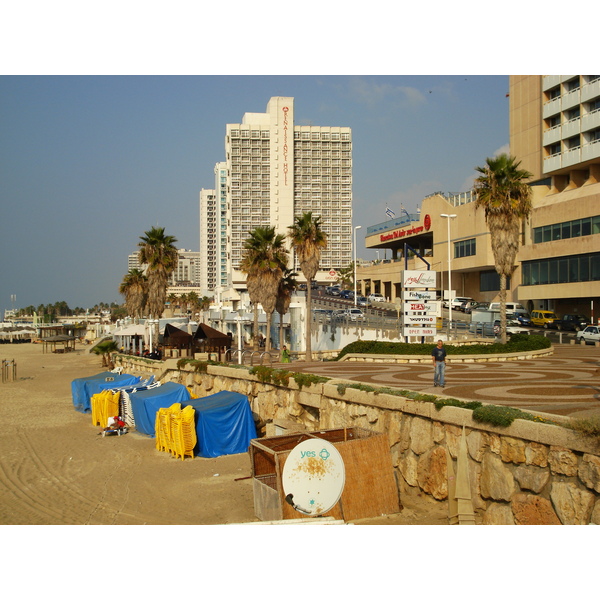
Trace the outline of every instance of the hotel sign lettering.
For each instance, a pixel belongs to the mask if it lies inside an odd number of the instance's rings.
[[[424,226],[412,226],[408,228],[396,230],[392,232],[385,234],[380,234],[380,242],[384,242],[388,241],[402,238],[420,233],[424,231]]]
[[[436,281],[437,271],[411,271],[407,270],[403,272],[403,288],[436,288]]]

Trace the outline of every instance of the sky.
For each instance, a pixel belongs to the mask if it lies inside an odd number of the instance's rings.
[[[427,22],[427,36],[411,37],[409,28],[394,29],[389,22],[370,14],[351,14],[341,23],[355,35],[320,39],[314,58],[292,32],[261,62],[263,43],[222,50],[221,37],[211,38],[194,20],[185,20],[177,11],[185,2],[174,2],[176,15],[153,11],[130,13],[135,2],[122,5],[119,21],[111,21],[111,10],[94,14],[93,24],[77,29],[56,16],[57,7],[69,7],[69,2],[39,4],[36,22],[28,20],[27,7],[12,7],[0,46],[0,55],[13,57],[0,63],[0,318],[6,309],[65,301],[72,308],[124,301],[117,289],[127,271],[127,256],[136,250],[141,235],[155,225],[177,238],[179,249],[199,250],[199,190],[214,187],[214,164],[224,159],[225,125],[240,122],[245,112],[264,112],[271,96],[294,96],[296,125],[351,126],[353,143],[353,226],[362,225],[357,236],[358,258],[375,258],[375,252],[364,249],[365,228],[384,220],[387,205],[399,216],[401,207],[414,213],[424,196],[437,191],[460,192],[469,190],[477,167],[488,157],[508,149],[508,96],[510,61],[494,67],[486,55],[475,52],[477,38],[464,22],[450,33],[445,22]],[[290,16],[283,8],[269,19],[262,15],[259,32]],[[322,19],[331,18],[331,6],[319,5]],[[247,31],[249,24],[237,19],[232,27]],[[377,30],[366,36],[362,28],[377,23]],[[137,29],[125,30],[127,21],[136,22]],[[169,28],[176,18],[179,29]]]

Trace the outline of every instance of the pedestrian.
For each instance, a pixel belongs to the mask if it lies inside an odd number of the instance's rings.
[[[284,363],[290,363],[291,361],[289,351],[288,351],[286,346],[284,345],[282,349],[281,356],[281,362]]]
[[[434,387],[440,386],[441,387],[445,387],[445,367],[446,351],[443,345],[443,341],[438,339],[437,346],[433,348],[431,354],[434,367]]]

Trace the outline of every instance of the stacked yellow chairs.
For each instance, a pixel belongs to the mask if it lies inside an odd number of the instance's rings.
[[[167,408],[161,408],[158,410],[155,424],[156,440],[156,448],[161,451],[168,451],[175,457],[184,460],[186,456],[194,457],[193,451],[197,441],[195,425],[195,409],[191,406],[186,406],[182,411],[181,404],[177,403]]]
[[[105,390],[91,396],[92,420],[93,425],[98,425],[105,429],[108,425],[108,418],[119,416],[120,391],[113,392],[110,390]]]

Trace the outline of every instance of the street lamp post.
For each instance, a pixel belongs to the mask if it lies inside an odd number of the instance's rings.
[[[358,229],[362,229],[360,225],[359,226],[355,226],[354,231],[354,241],[353,245],[354,255],[354,302],[355,308],[357,305],[357,254],[356,237],[356,233]]]
[[[452,316],[451,277],[451,254],[450,231],[450,219],[456,218],[457,214],[441,214],[440,216],[447,219],[447,237],[448,259],[448,305],[449,309],[448,330],[448,338],[450,338],[452,322]]]

